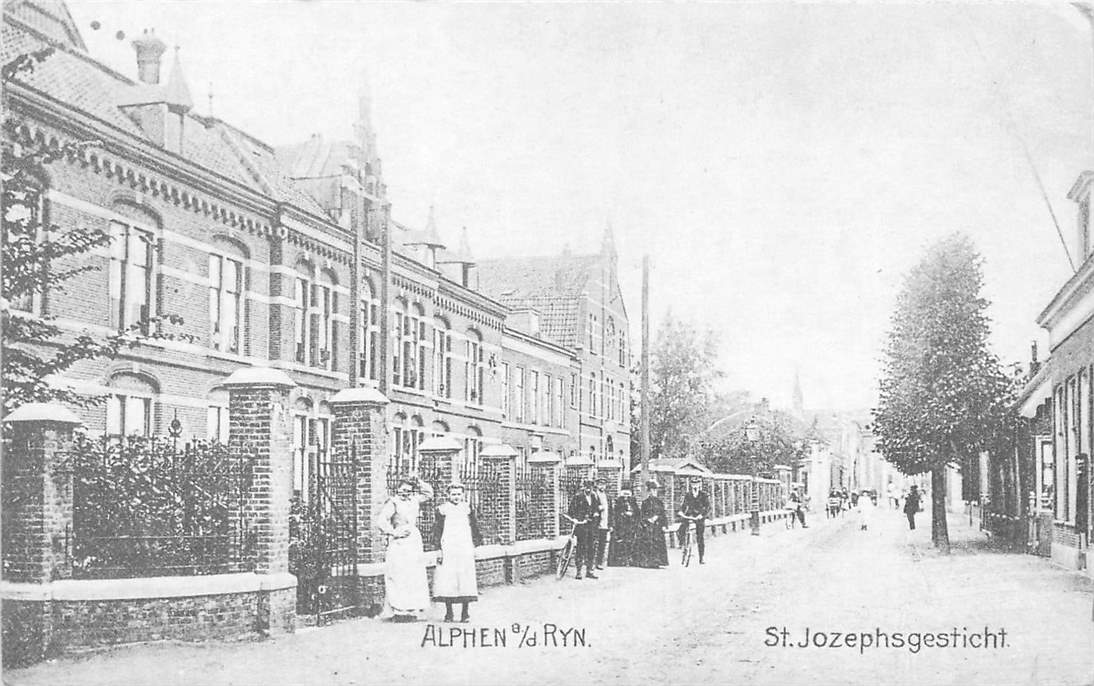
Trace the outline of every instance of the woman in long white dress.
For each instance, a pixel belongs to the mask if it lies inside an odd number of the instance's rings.
[[[872,518],[875,506],[869,493],[863,490],[858,499],[860,530],[867,530]]]
[[[475,558],[475,548],[481,541],[475,517],[464,497],[464,485],[454,482],[448,488],[448,500],[437,508],[435,517],[434,534],[440,545],[441,559],[434,573],[434,599],[446,603],[445,621],[454,621],[453,604],[458,603],[462,606],[460,622],[469,622],[468,604],[478,599]]]
[[[378,527],[387,540],[385,572],[385,599],[382,617],[389,617],[397,621],[413,621],[429,607],[429,592],[422,540],[417,524],[422,502],[432,499],[433,491],[430,485],[414,476],[400,480],[394,497],[385,502],[378,515]]]

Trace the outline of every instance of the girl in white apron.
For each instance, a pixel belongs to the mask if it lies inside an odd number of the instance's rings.
[[[394,497],[385,502],[378,515],[378,527],[387,540],[384,581],[385,585],[385,599],[382,617],[392,618],[396,621],[413,621],[429,607],[429,591],[421,536],[417,525],[421,503],[433,498],[432,487],[415,477],[401,479]]]
[[[454,621],[453,604],[458,603],[462,606],[460,622],[469,622],[468,603],[476,601],[478,597],[475,558],[475,547],[481,543],[477,523],[468,503],[464,499],[464,485],[455,482],[448,487],[448,500],[436,509],[434,535],[440,546],[441,558],[434,574],[434,599],[446,603],[445,622]]]

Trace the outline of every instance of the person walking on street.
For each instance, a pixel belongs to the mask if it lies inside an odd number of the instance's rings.
[[[694,478],[690,480],[689,488],[685,495],[677,514],[683,520],[678,529],[678,539],[683,547],[688,529],[694,524],[696,540],[700,564],[704,564],[705,545],[704,541],[705,521],[710,515],[711,508],[709,498],[705,492],[701,490],[702,483],[700,478]]]
[[[611,510],[608,497],[605,491],[606,485],[606,480],[602,478],[597,478],[594,495],[597,497],[600,509],[596,537],[595,565],[597,570],[603,570],[608,544],[609,533],[613,524],[610,517]]]
[[[639,526],[636,544],[636,562],[639,566],[647,568],[659,568],[668,565],[667,548],[664,533],[664,529],[667,523],[667,518],[663,502],[658,496],[659,483],[651,479],[646,485],[648,494],[641,506],[639,516]]]
[[[387,542],[384,577],[385,589],[384,609],[381,616],[396,621],[412,621],[429,607],[429,591],[425,564],[423,562],[423,546],[418,524],[421,503],[432,499],[434,494],[431,486],[414,475],[399,480],[396,490],[396,495],[385,502],[378,515],[377,525]]]
[[[903,510],[907,517],[910,530],[916,530],[915,517],[920,508],[920,496],[917,485],[912,485],[910,491],[906,497]]]
[[[864,531],[867,530],[872,518],[873,512],[876,507],[868,492],[863,491],[858,500],[858,505],[860,526],[860,530]]]
[[[796,516],[801,524],[802,528],[808,528],[805,519],[804,503],[802,501],[802,497],[799,491],[795,488],[790,494],[789,499],[790,503],[794,506],[794,511],[792,512],[792,516]]]
[[[468,604],[476,601],[478,596],[476,574],[475,547],[481,544],[481,538],[474,513],[464,498],[464,485],[459,483],[452,483],[448,488],[448,500],[436,508],[433,533],[435,541],[439,542],[441,555],[434,574],[434,599],[446,603],[445,622],[453,622],[453,603],[459,603],[462,608],[460,622],[469,622]]]
[[[598,578],[593,572],[594,542],[595,530],[598,525],[600,510],[599,500],[593,491],[593,481],[584,479],[582,486],[582,491],[571,498],[568,507],[567,516],[575,525],[574,531],[577,541],[575,554],[576,574],[575,579],[583,579],[582,569],[583,565],[586,572],[585,576],[591,579]]]

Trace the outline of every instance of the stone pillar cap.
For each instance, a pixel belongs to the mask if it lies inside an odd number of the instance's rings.
[[[237,369],[220,384],[224,386],[275,386],[294,387],[298,385],[291,379],[287,373],[282,370],[267,367],[254,366],[250,367],[241,367]]]
[[[457,440],[450,437],[432,437],[423,441],[418,447],[419,452],[453,452],[461,450],[464,446]]]
[[[538,451],[529,456],[527,460],[529,464],[558,464],[562,459],[558,453],[550,451]]]
[[[48,422],[72,425],[82,425],[83,423],[71,410],[57,403],[33,402],[22,405],[4,417],[4,422]]]
[[[370,387],[358,387],[342,389],[329,398],[328,402],[333,403],[364,403],[387,404],[389,401],[387,397],[377,389]]]
[[[501,444],[490,444],[483,447],[479,454],[480,457],[487,458],[509,458],[514,457],[519,453],[512,447],[505,443]]]

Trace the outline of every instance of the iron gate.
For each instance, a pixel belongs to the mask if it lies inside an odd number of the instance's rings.
[[[358,464],[355,447],[342,454],[316,453],[312,455],[305,494],[294,496],[290,513],[290,569],[297,577],[297,615],[311,615],[318,625],[336,617],[354,615],[358,609],[360,596],[357,579],[357,536],[358,532],[357,499]]]

